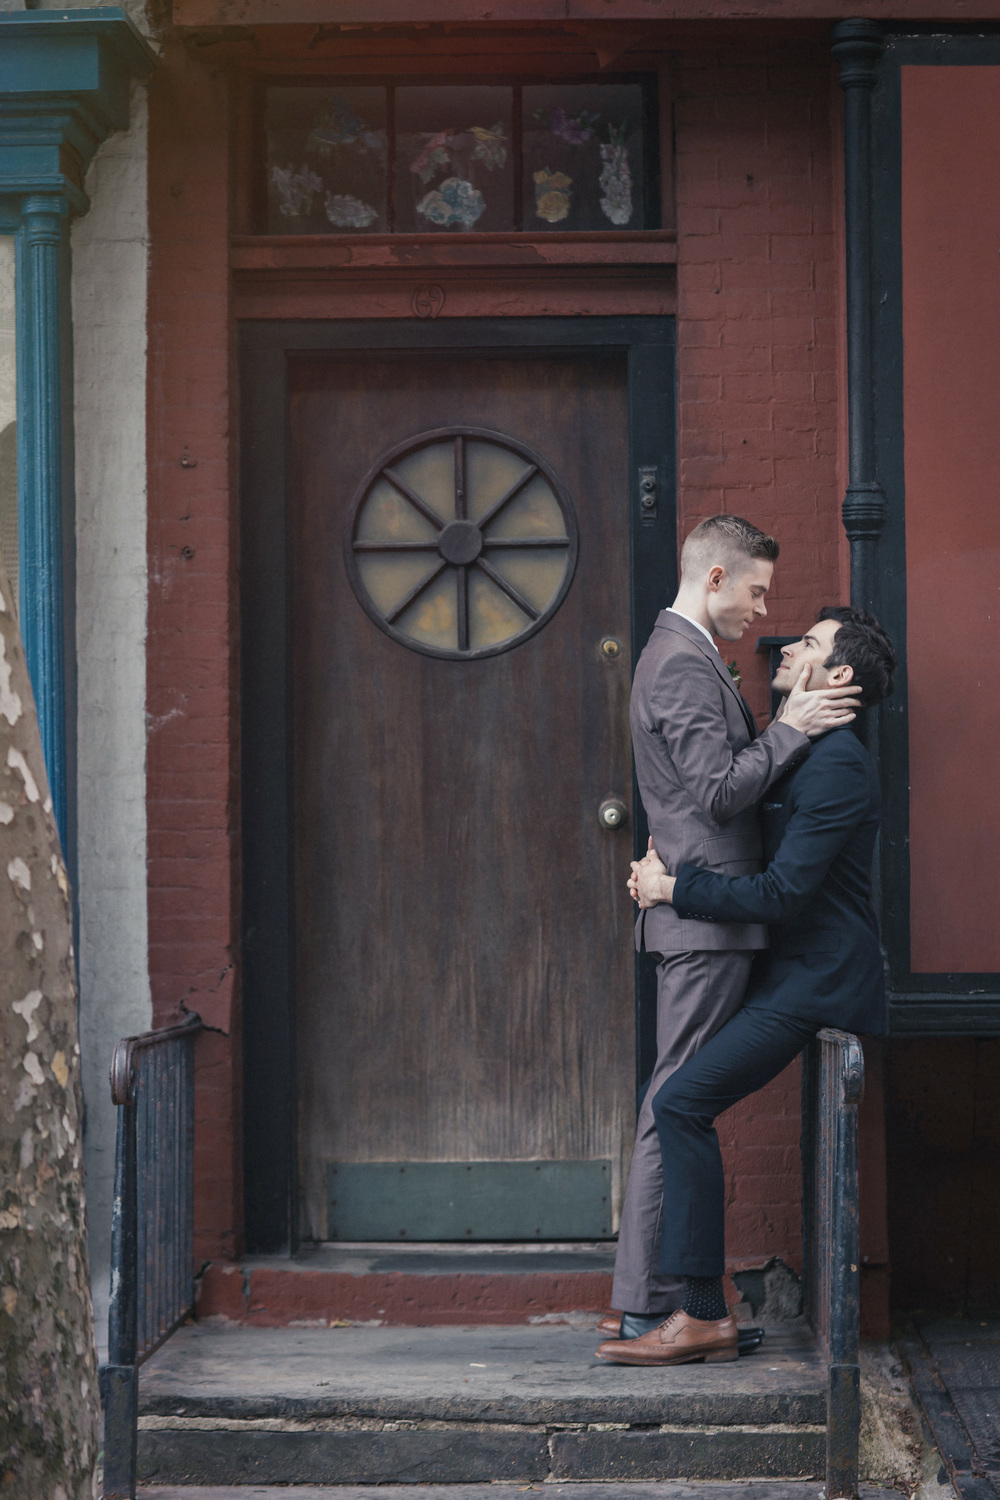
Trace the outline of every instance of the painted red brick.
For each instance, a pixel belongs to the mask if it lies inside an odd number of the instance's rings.
[[[238,1056],[234,1043],[234,954],[236,933],[231,833],[235,758],[233,644],[230,632],[233,569],[230,473],[227,93],[224,75],[178,47],[168,45],[151,89],[150,120],[149,483],[149,627],[147,655],[150,964],[155,1019],[170,1019],[184,1005],[218,1030],[199,1037],[196,1055],[196,1256],[231,1256],[239,1252]],[[182,467],[182,454],[197,466]]]

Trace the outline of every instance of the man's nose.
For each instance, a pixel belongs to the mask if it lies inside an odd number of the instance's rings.
[[[755,613],[761,617],[765,617],[767,613],[765,604],[763,598],[758,598],[755,603]]]

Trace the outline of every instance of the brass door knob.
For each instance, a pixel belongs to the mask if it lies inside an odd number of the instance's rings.
[[[602,827],[609,830],[615,830],[625,825],[628,818],[628,811],[624,803],[618,798],[611,797],[604,800],[600,805],[598,811],[598,819]]]

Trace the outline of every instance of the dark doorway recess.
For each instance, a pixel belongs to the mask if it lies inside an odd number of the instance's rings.
[[[632,782],[626,719],[629,668],[676,583],[674,337],[672,319],[551,319],[397,323],[247,323],[240,326],[243,973],[245,1212],[247,1249],[275,1253],[329,1234],[327,1171],[337,1163],[474,1160],[501,1165],[534,1158],[605,1180],[632,1118],[632,1087],[651,1067],[654,988],[643,964],[628,981],[630,915],[620,893],[631,846],[644,847],[647,832]],[[490,881],[480,868],[457,880],[450,858],[471,859],[467,843],[521,878]],[[557,872],[563,841],[566,896],[553,898],[539,874],[548,847]],[[635,811],[627,831],[597,817],[610,798]],[[505,893],[487,912],[490,889]]]

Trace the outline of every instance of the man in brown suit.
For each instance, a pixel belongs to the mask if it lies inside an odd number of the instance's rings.
[[[783,715],[760,733],[712,638],[736,642],[751,623],[767,614],[764,603],[779,549],[776,541],[740,517],[720,515],[701,523],[687,537],[682,551],[680,589],[672,607],[662,610],[635,671],[630,714],[637,778],[654,848],[669,851],[671,875],[685,862],[735,876],[761,872],[762,847],[757,807],[766,789],[808,749],[809,740],[853,719],[856,687],[806,693],[804,680],[789,695]],[[684,1280],[658,1270],[661,1215],[671,1209],[663,1203],[661,1156],[650,1103],[668,1077],[733,1016],[744,1000],[753,951],[767,946],[767,928],[761,925],[685,921],[665,903],[639,913],[635,945],[658,955],[657,1059],[640,1112],[618,1243],[611,1305],[622,1310],[620,1338],[637,1337],[659,1324],[684,1301]],[[607,1318],[601,1330],[613,1331]]]

